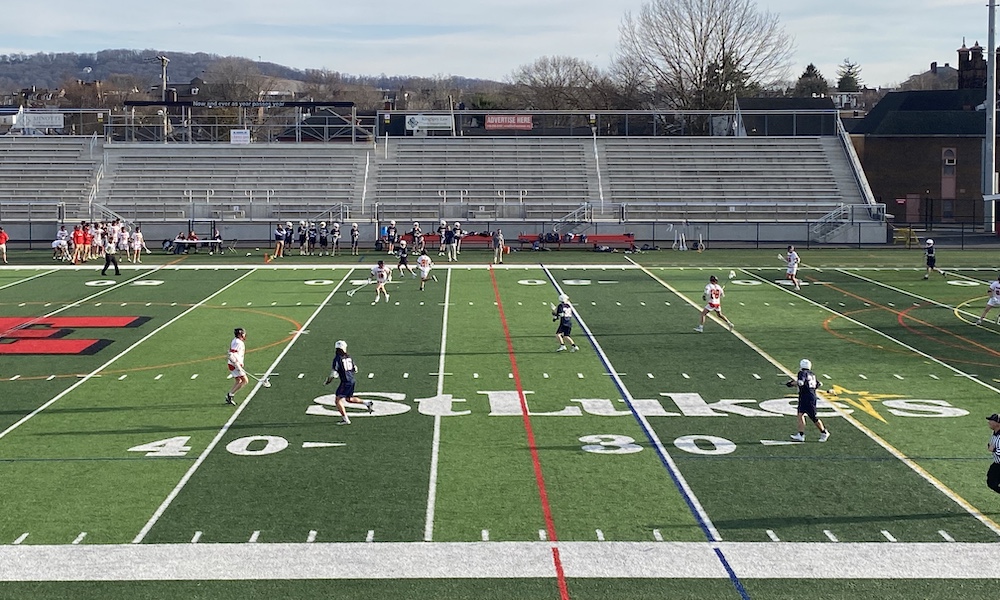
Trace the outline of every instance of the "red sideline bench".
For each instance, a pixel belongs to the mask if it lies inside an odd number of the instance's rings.
[[[492,244],[492,237],[466,233],[461,240],[461,248],[490,248]],[[428,233],[423,236],[425,248],[429,250],[439,248],[439,236],[437,233]],[[413,236],[409,232],[400,236],[400,240],[405,240],[407,244],[412,246],[413,242]]]
[[[600,246],[604,246],[615,249],[632,249],[635,245],[635,237],[633,232],[623,234],[598,234],[582,236],[576,236],[570,241],[566,241],[562,238],[554,242],[544,242],[542,235],[519,235],[518,240],[523,250],[525,244],[532,245],[537,241],[542,248],[548,245],[560,249],[564,247],[572,249],[592,249]]]

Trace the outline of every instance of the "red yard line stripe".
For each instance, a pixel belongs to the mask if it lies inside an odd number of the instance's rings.
[[[569,594],[564,571],[556,544],[558,540],[552,515],[535,438],[514,352],[513,344],[500,295],[495,275],[495,271],[491,265],[489,271],[501,322],[503,329],[513,376],[522,411],[522,419],[525,429],[541,503],[548,537],[552,544],[552,553],[560,594],[561,600],[569,600]]]

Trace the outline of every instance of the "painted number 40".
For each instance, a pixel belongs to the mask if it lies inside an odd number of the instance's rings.
[[[245,437],[234,440],[227,444],[226,449],[232,454],[240,456],[259,456],[277,453],[287,448],[289,444],[286,439],[279,436],[271,436],[259,435]],[[146,457],[183,457],[191,450],[191,446],[187,445],[191,436],[179,436],[138,445],[128,449],[129,452],[144,452]]]

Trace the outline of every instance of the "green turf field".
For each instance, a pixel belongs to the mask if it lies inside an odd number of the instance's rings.
[[[975,327],[995,271],[995,251],[938,251],[942,274],[924,281],[919,250],[802,250],[802,291],[793,290],[773,249],[599,254],[570,252],[516,253],[494,268],[486,252],[466,251],[458,264],[439,265],[422,293],[412,276],[395,274],[388,302],[373,303],[374,286],[362,286],[377,257],[290,257],[275,265],[255,256],[148,256],[140,269],[126,264],[120,277],[102,277],[94,267],[56,267],[42,254],[20,253],[0,277],[0,598],[246,598],[250,597],[429,598],[986,598],[994,595],[1000,497],[985,487],[989,413],[1000,411],[999,310]],[[374,415],[352,406],[352,425],[338,426],[332,386],[324,386],[336,339],[345,340],[358,366],[357,391],[374,405]],[[796,392],[783,385],[806,357],[825,386],[820,415],[832,434],[826,443],[809,423],[805,443],[794,443]],[[247,369],[271,387],[253,381],[227,406],[226,352],[235,327],[247,328]],[[710,320],[701,334],[694,331],[709,275],[726,284],[723,308],[736,330]],[[572,335],[581,351],[557,353],[551,304],[567,293],[577,312]]]

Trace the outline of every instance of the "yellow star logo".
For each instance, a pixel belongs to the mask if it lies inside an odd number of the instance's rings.
[[[878,394],[867,391],[851,391],[834,383],[829,390],[821,391],[822,396],[831,402],[836,401],[843,402],[862,411],[886,424],[886,420],[878,413],[873,403],[888,399],[904,398],[904,395],[890,394]]]

